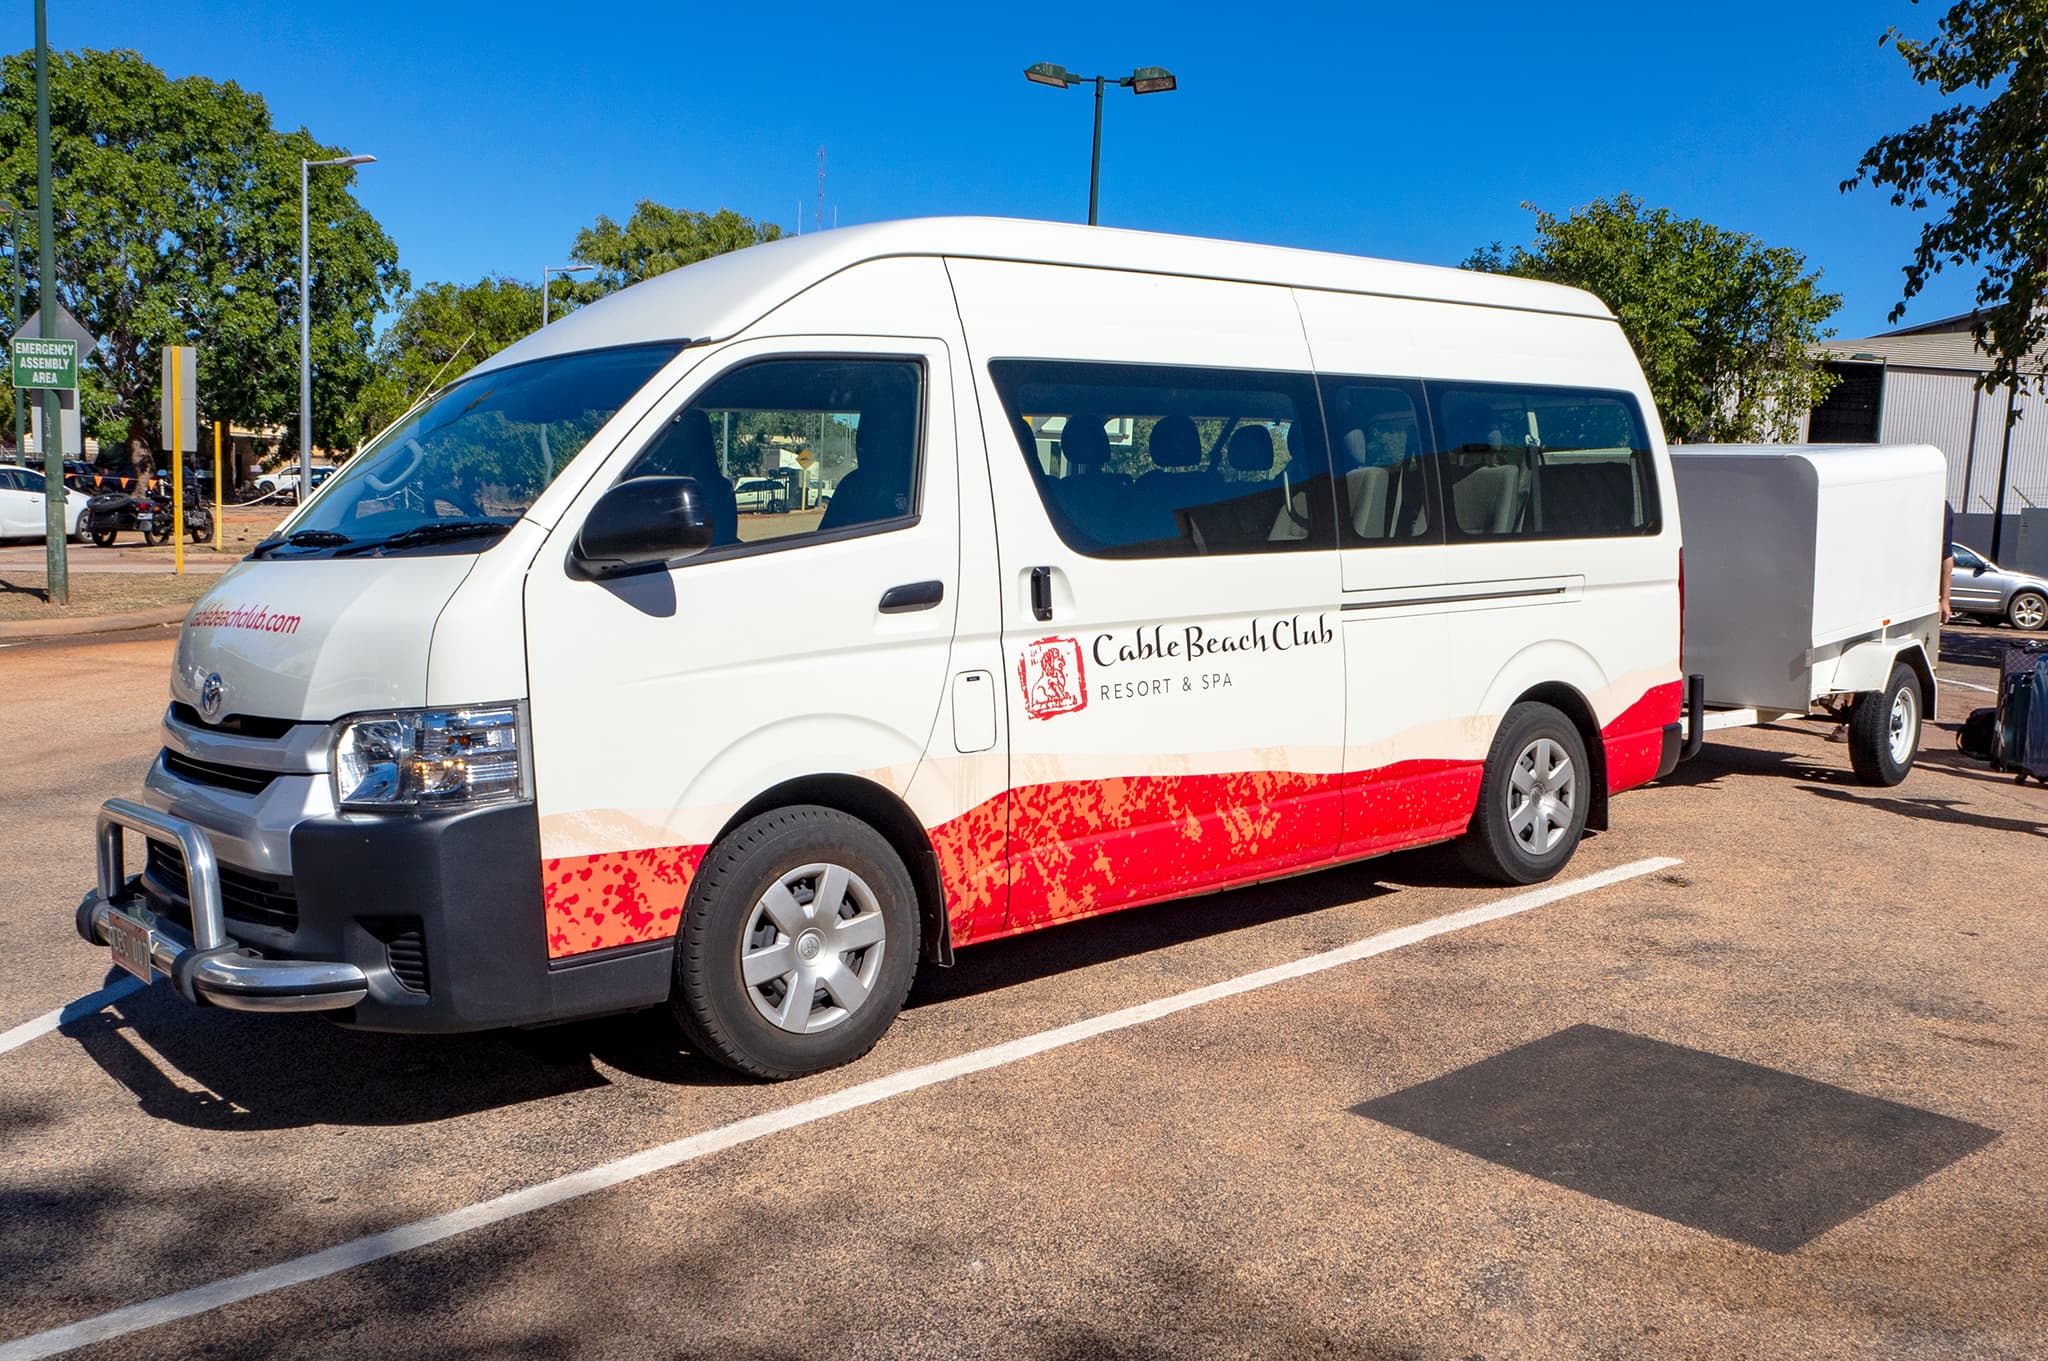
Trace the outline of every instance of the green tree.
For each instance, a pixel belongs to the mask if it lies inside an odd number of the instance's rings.
[[[358,394],[353,418],[363,437],[374,435],[426,394],[456,379],[475,365],[539,328],[541,299],[538,287],[501,275],[466,285],[433,283],[408,294],[372,350],[374,376]]]
[[[201,412],[252,424],[287,424],[286,446],[296,448],[299,161],[339,154],[304,131],[279,132],[261,95],[197,76],[173,80],[132,51],[53,53],[50,82],[55,207],[61,215],[57,267],[60,300],[103,342],[86,367],[104,377],[114,403],[89,426],[104,443],[138,437],[157,447],[161,348],[173,342],[198,345]],[[349,193],[353,171],[326,168],[312,174],[314,439],[331,447],[354,442],[353,399],[369,378],[374,319],[406,282],[391,239]],[[36,198],[32,53],[0,58],[0,197],[27,208]],[[34,280],[33,220],[25,221],[23,277]]]
[[[1883,138],[1865,152],[1854,176],[1840,185],[1844,193],[1865,182],[1892,190],[1891,203],[1920,213],[1936,203],[1946,204],[1943,215],[1923,225],[1913,259],[1906,265],[1903,297],[1889,315],[1897,322],[1911,299],[1945,266],[1978,266],[1976,340],[1993,356],[1994,368],[1981,379],[1983,386],[2022,386],[2021,362],[2048,342],[2048,0],[1961,0],[1946,11],[1931,42],[1913,41],[1888,28],[1879,44],[1893,40],[1916,80],[1950,97],[1968,89],[1988,95],[1981,103],[1957,102],[1904,132]],[[2036,358],[2032,377],[2048,393],[2048,379]]]
[[[565,286],[559,295],[572,302],[585,302],[665,272],[741,248],[777,239],[783,234],[776,224],[756,222],[726,208],[710,213],[668,207],[650,200],[641,200],[624,226],[601,214],[592,226],[577,233],[571,250],[575,259],[597,266],[594,278]]]
[[[1687,441],[1740,441],[1795,438],[1800,417],[1824,397],[1834,380],[1810,358],[1813,345],[1833,332],[1822,327],[1840,306],[1840,295],[1820,291],[1820,271],[1808,272],[1804,254],[1694,219],[1680,219],[1667,209],[1645,210],[1640,200],[1626,194],[1593,203],[1562,219],[1525,204],[1536,216],[1536,239],[1532,247],[1503,250],[1498,242],[1473,253],[1463,266],[1577,286],[1595,294],[1615,313],[1641,361],[1668,436]]]

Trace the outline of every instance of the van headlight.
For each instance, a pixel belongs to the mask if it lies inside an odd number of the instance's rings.
[[[414,710],[356,715],[337,724],[332,767],[337,805],[346,810],[458,808],[531,798],[530,758],[523,704],[512,703],[455,709]]]

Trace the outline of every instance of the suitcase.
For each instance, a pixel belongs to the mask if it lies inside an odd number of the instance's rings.
[[[2048,784],[2048,645],[2029,643],[2008,646],[2003,660],[1993,764],[1996,769],[2014,771],[2022,782],[2029,775]]]

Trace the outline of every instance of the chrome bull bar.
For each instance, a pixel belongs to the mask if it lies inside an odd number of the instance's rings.
[[[227,935],[218,861],[203,827],[123,798],[105,802],[97,819],[97,887],[78,908],[77,929],[90,944],[112,946],[116,930],[141,945],[152,974],[166,975],[186,1002],[247,1011],[305,1011],[347,1008],[366,997],[369,983],[361,968],[345,962],[266,959]],[[191,910],[191,931],[150,911],[126,873],[124,831],[131,828],[177,842],[183,854],[186,896]]]

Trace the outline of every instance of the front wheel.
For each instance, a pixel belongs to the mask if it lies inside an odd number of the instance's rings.
[[[159,515],[152,520],[151,528],[143,531],[142,537],[146,545],[159,546],[169,541],[172,532],[166,516]]]
[[[1590,795],[1590,766],[1578,728],[1561,712],[1548,704],[1526,702],[1515,705],[1504,717],[1489,752],[1473,819],[1458,848],[1466,867],[1486,878],[1506,884],[1529,884],[1551,879],[1568,862],[1583,832]]]
[[[1910,667],[1898,663],[1892,670],[1884,690],[1859,697],[1853,709],[1848,727],[1848,745],[1854,772],[1862,783],[1886,787],[1898,785],[1912,768],[1919,743],[1922,701],[1918,677]]]
[[[2040,631],[2048,621],[2048,598],[2036,591],[2023,591],[2014,595],[2008,606],[2007,619],[2015,629],[2026,631]]]
[[[867,1054],[897,1015],[915,975],[920,917],[910,875],[886,838],[845,812],[814,806],[794,806],[757,816],[712,847],[699,870],[676,944],[672,1009],[687,1040],[699,1053],[737,1071],[769,1079],[790,1079],[841,1065]]]

